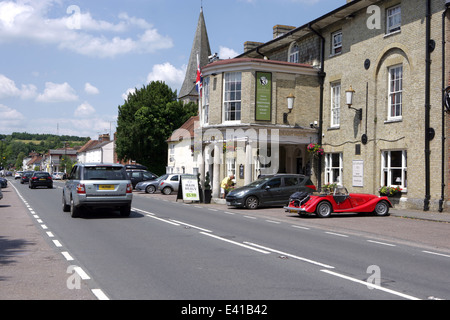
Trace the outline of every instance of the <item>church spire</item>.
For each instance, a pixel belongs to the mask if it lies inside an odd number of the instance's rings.
[[[200,14],[194,39],[186,72],[185,79],[179,93],[179,99],[185,102],[197,102],[199,98],[199,95],[196,89],[196,83],[198,64],[202,69],[209,62],[208,58],[211,54],[210,46],[206,26],[203,11],[203,7],[201,4]]]

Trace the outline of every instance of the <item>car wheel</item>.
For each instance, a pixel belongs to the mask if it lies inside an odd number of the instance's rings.
[[[76,218],[80,216],[80,208],[76,207],[74,204],[73,198],[72,200],[71,198],[70,209],[71,217],[74,218]]]
[[[166,187],[162,189],[162,193],[166,195],[170,195],[172,193],[172,189],[170,187]]]
[[[379,216],[385,216],[389,215],[389,204],[385,201],[381,201],[379,202],[378,202],[375,208],[375,214]]]
[[[319,204],[316,209],[316,213],[319,217],[324,218],[328,217],[331,215],[332,211],[332,207],[330,203],[325,201],[320,203]]]
[[[63,193],[62,202],[62,206],[63,212],[69,212],[70,210],[70,206],[66,204],[65,197]]]
[[[152,185],[148,185],[145,190],[146,193],[150,193],[152,194],[156,192],[156,187]]]
[[[256,209],[258,208],[259,202],[258,198],[254,196],[249,196],[245,201],[245,207],[248,209]]]

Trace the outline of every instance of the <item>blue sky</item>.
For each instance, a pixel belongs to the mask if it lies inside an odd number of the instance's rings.
[[[9,0],[0,2],[0,133],[5,134],[16,132],[63,134],[96,137],[100,134],[114,132],[119,105],[123,104],[129,90],[138,89],[153,80],[163,80],[174,90],[180,90],[190,53],[200,11],[201,0],[92,0],[88,1],[62,0]],[[220,58],[230,58],[242,52],[244,41],[266,42],[272,39],[272,27],[278,24],[300,26],[345,4],[346,0],[203,0],[203,9],[212,52],[218,52]]]

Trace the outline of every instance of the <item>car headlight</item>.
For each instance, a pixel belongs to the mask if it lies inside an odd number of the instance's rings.
[[[239,197],[243,197],[247,192],[248,191],[238,191],[240,192],[233,193],[233,196]]]

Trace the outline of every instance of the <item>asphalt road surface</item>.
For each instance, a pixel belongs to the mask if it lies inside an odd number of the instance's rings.
[[[304,219],[287,216],[279,207],[280,217],[260,215],[258,210],[234,210],[226,207],[168,201],[162,196],[134,193],[131,217],[121,218],[118,212],[104,211],[87,212],[80,218],[74,219],[62,211],[61,199],[62,183],[56,181],[53,189],[40,188],[32,189],[15,181],[10,181],[45,226],[44,232],[51,232],[59,248],[63,249],[71,264],[76,266],[80,276],[89,280],[89,285],[98,289],[99,298],[119,300],[133,299],[196,300],[381,300],[450,299],[450,251],[410,239],[401,241],[393,237],[378,237],[376,230],[358,229],[351,224],[372,225],[398,232],[425,228],[428,224],[422,221],[411,221],[390,217],[357,216],[347,219]]]

